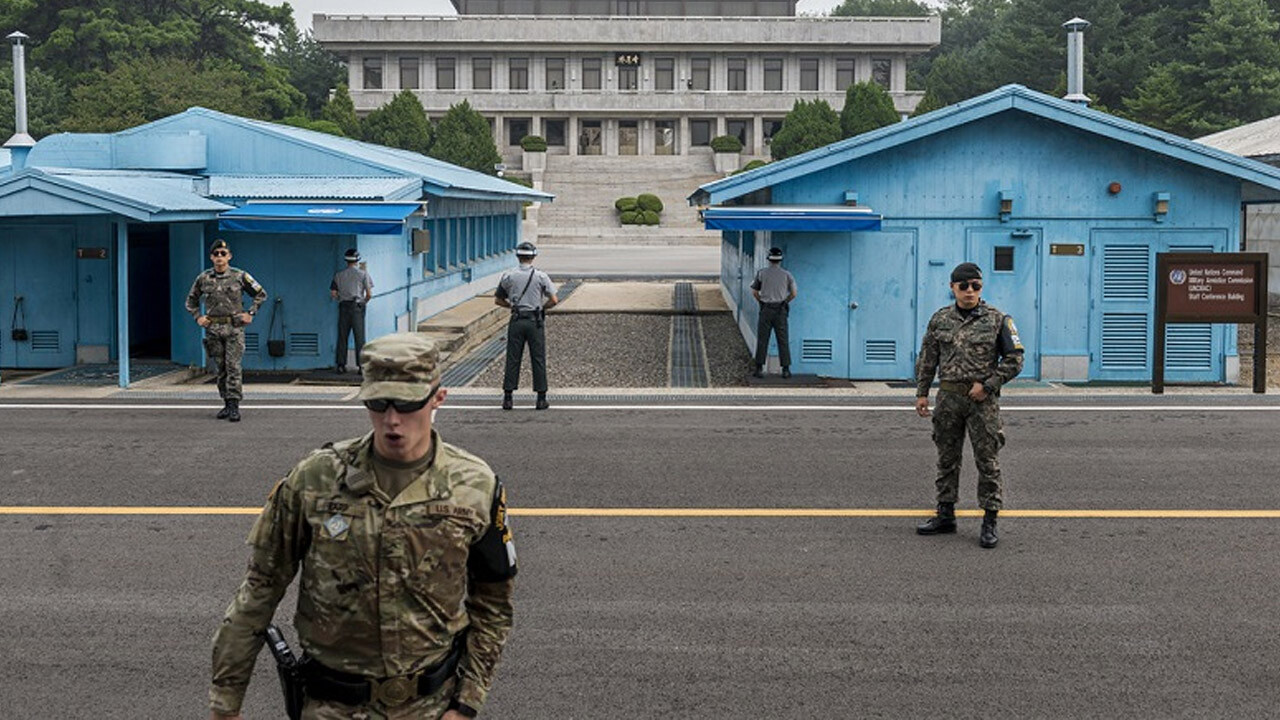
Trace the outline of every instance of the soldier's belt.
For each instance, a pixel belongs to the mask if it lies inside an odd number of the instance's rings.
[[[940,381],[939,386],[940,390],[958,394],[967,395],[972,387],[972,382],[962,382]]]
[[[212,316],[206,315],[206,319],[211,323],[216,324],[228,324],[233,322],[233,316]]]
[[[301,668],[304,679],[307,697],[324,701],[330,701],[355,706],[376,702],[388,707],[400,706],[415,699],[433,694],[455,673],[465,648],[466,631],[455,636],[449,655],[439,663],[409,675],[378,679],[333,670],[309,658]]]

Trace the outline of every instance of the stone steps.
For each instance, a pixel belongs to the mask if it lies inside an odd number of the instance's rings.
[[[493,330],[507,320],[510,310],[494,304],[494,297],[492,293],[477,296],[419,322],[417,330],[435,341],[440,350],[442,368],[448,368],[451,359],[462,358],[482,340],[492,334]]]

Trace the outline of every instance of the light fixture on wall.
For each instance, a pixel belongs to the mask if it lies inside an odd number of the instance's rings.
[[[844,193],[844,204],[847,206],[858,206],[858,192],[850,190]]]
[[[1157,222],[1163,222],[1169,211],[1170,195],[1168,192],[1157,192],[1153,194],[1154,214],[1154,220]]]
[[[1011,190],[1005,189],[999,190],[999,218],[1001,222],[1008,222],[1010,218],[1013,208],[1013,194]]]

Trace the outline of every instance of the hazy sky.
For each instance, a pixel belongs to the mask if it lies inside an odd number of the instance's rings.
[[[365,14],[369,15],[388,14],[453,14],[454,10],[449,0],[289,0],[300,28],[310,28],[312,13],[339,14]],[[799,12],[804,13],[827,11],[839,4],[839,0],[800,0],[797,7]],[[273,5],[283,4],[282,0],[267,0]]]

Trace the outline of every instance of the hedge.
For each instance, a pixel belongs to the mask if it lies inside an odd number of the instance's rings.
[[[719,153],[739,153],[743,148],[743,144],[739,138],[735,136],[723,135],[712,138],[710,144],[713,151]]]
[[[521,146],[524,151],[533,152],[545,152],[547,149],[547,142],[543,137],[534,135],[525,135],[520,142]]]
[[[652,211],[656,213],[660,213],[664,210],[664,206],[660,198],[653,194],[645,193],[639,195],[636,199],[640,209],[647,211]]]

